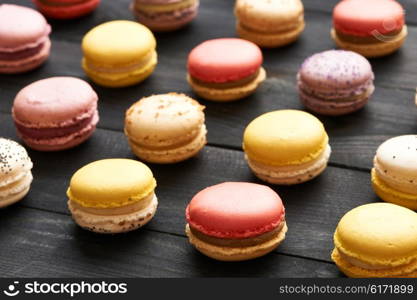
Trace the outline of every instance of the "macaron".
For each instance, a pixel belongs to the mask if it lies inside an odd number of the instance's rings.
[[[50,53],[51,43],[49,36],[51,28],[43,16],[35,10],[27,7],[9,4],[0,4],[0,73],[7,74],[27,72],[36,68],[43,64],[48,58]]]
[[[386,141],[379,146],[374,157],[374,166],[371,173],[372,186],[377,195],[385,201],[404,206],[417,211],[417,135],[404,135],[392,138]]]
[[[137,20],[141,23],[149,28],[153,31],[171,31],[176,30],[190,23],[198,15],[199,0],[133,0],[132,5],[132,10]]]
[[[253,42],[261,47],[270,48],[284,46],[296,41],[303,31],[305,26],[304,17],[304,8],[301,0],[237,0],[235,6],[235,15],[237,19],[236,27],[238,35],[242,38]]]
[[[20,145],[14,141],[0,137],[0,208],[6,207],[19,201],[29,192],[30,186],[33,179],[31,171],[33,165],[25,149]]]
[[[242,39],[232,38],[220,38],[206,41],[194,48],[190,53],[188,57],[188,74],[187,79],[190,85],[196,94],[205,99],[217,101],[230,101],[243,98],[253,93],[261,82],[265,80],[266,76],[265,70],[262,68],[263,56],[261,51],[258,46],[251,42]]]
[[[285,210],[281,198],[269,187],[262,185],[244,182],[225,182],[204,189],[196,194],[186,208],[186,216],[187,224],[185,230],[191,244],[195,246],[197,250],[211,258],[222,261],[240,261],[252,259],[262,256],[274,250],[285,238],[287,227],[285,219]]]
[[[390,277],[417,278],[417,214],[409,209],[389,203],[372,203],[357,207],[345,214],[338,224],[334,236],[334,241],[335,247],[332,253],[332,259],[340,270],[349,277],[360,278],[386,278]]]
[[[100,0],[33,0],[38,9],[46,16],[50,18],[59,19],[72,19],[87,15],[96,9],[100,3]]]
[[[127,110],[125,118],[125,132],[132,150],[141,160],[154,163],[174,163],[185,160],[196,155],[204,146],[207,142],[206,137],[207,132],[205,124],[204,106],[184,94],[168,93],[143,98],[134,104]]]
[[[393,53],[402,46],[407,36],[407,27],[405,24],[404,10],[400,3],[394,0],[343,0],[336,5],[333,11],[333,27],[331,31],[331,35],[336,44],[341,48],[357,52],[367,57],[378,57],[387,55]]]
[[[88,230],[99,233],[118,233],[132,231],[148,223],[153,217],[157,209],[158,201],[154,191],[156,186],[156,182],[150,169],[144,164],[135,160],[125,159],[103,159],[88,164],[80,169],[72,176],[67,193],[69,199],[68,206],[74,220],[78,225]]]
[[[310,110],[319,114],[334,116],[342,115],[354,112],[364,107],[374,92],[374,74],[371,66],[368,60],[361,55],[354,52],[341,50],[329,50],[312,55],[304,61],[297,75],[298,88],[301,102]]]
[[[71,148],[80,144],[89,138],[94,132],[99,119],[97,108],[98,96],[88,83],[80,79],[72,77],[52,77],[37,81],[23,88],[15,97],[12,109],[12,115],[18,134],[25,144],[33,149],[41,151],[56,151]]]
[[[157,64],[156,41],[151,31],[144,26],[136,22],[124,20],[117,20],[104,23],[93,28],[85,35],[82,41],[82,50],[84,54],[82,61],[82,66],[87,75],[97,84],[107,87],[122,87],[134,85],[146,79],[153,71]]]
[[[250,168],[257,177],[262,180],[273,184],[290,185],[305,182],[314,178],[323,172],[327,165],[331,152],[331,148],[328,142],[329,138],[322,123],[314,116],[306,112],[295,110],[279,110],[263,114],[255,119],[246,127],[243,137],[243,147],[245,154],[245,158]]]

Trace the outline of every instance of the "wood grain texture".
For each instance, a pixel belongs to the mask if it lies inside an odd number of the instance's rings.
[[[417,132],[417,109],[414,104],[415,86],[417,82],[417,26],[409,26],[410,35],[404,49],[388,57],[371,61],[375,72],[377,89],[372,99],[365,109],[347,116],[335,118],[320,117],[329,133],[332,150],[331,165],[322,176],[310,182],[293,187],[273,187],[283,198],[286,208],[289,230],[286,241],[271,255],[249,262],[227,264],[214,261],[199,254],[189,245],[184,235],[184,209],[194,194],[203,188],[224,181],[246,181],[259,182],[248,169],[241,151],[241,140],[244,128],[256,116],[272,110],[289,108],[302,109],[296,89],[295,75],[302,61],[313,53],[335,47],[328,34],[331,24],[331,9],[335,0],[305,0],[307,28],[299,41],[288,47],[264,51],[264,65],[268,73],[268,79],[253,96],[235,103],[215,103],[198,99],[206,108],[209,145],[196,157],[176,165],[150,165],[158,182],[157,193],[160,201],[157,215],[145,228],[128,234],[108,237],[90,233],[78,228],[69,217],[65,194],[71,175],[81,166],[98,159],[116,157],[134,158],[122,133],[124,112],[134,101],[151,94],[171,92],[183,92],[193,95],[185,80],[187,54],[194,46],[207,39],[235,35],[233,9],[233,0],[202,0],[199,18],[189,26],[177,32],[157,35],[159,63],[155,73],[140,85],[122,89],[108,89],[93,85],[100,98],[99,108],[101,119],[98,130],[90,140],[76,148],[61,152],[45,153],[28,150],[34,164],[34,181],[30,193],[21,203],[0,212],[0,276],[97,277],[109,276],[168,277],[242,276],[255,277],[335,277],[341,275],[330,261],[329,255],[333,246],[332,234],[341,216],[353,207],[378,200],[371,189],[369,174],[374,153],[380,143],[391,136]],[[43,67],[26,74],[6,76],[0,74],[0,135],[18,140],[10,114],[13,99],[19,90],[33,81],[52,76],[76,76],[87,80],[80,67],[82,37],[91,27],[113,19],[133,19],[128,9],[129,0],[102,0],[101,6],[90,16],[66,22],[52,21],[53,52],[49,60]],[[411,0],[403,0],[411,24],[416,4]],[[31,1],[15,0],[16,4],[31,6]]]
[[[1,259],[0,270],[0,277],[71,277],[75,278],[88,277],[270,277],[334,277],[340,275],[334,265],[275,253],[253,261],[232,264],[214,261],[201,255],[190,246],[185,238],[146,230],[140,230],[126,234],[106,236],[90,233],[75,226],[69,216],[39,211],[16,206],[7,210],[0,211],[0,255]]]

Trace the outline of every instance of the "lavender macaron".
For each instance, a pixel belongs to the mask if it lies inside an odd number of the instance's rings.
[[[354,52],[341,50],[329,50],[312,55],[304,61],[298,73],[297,77],[300,99],[307,109],[320,114],[334,116],[342,115],[354,112],[360,109],[366,104],[373,93],[375,88],[373,83],[374,79],[374,74],[371,66],[368,60],[361,55]]]

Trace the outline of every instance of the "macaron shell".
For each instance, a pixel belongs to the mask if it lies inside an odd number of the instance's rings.
[[[82,41],[82,47],[84,55],[87,59],[97,63],[98,65],[102,64],[116,67],[130,65],[140,60],[154,50],[156,46],[156,41],[151,31],[144,26],[136,22],[121,20],[117,20],[104,23],[90,30],[84,37]]]
[[[71,201],[68,201],[68,207],[72,215],[72,217],[77,224],[85,229],[98,233],[111,234],[127,232],[137,229],[147,224],[154,216],[156,212],[158,204],[158,198],[154,195],[150,205],[141,210],[119,215],[105,215],[107,216],[92,214],[84,211],[79,206],[75,206]]]
[[[93,162],[83,167],[76,172],[71,179],[70,186],[67,192],[68,197],[82,206],[87,207],[107,208],[118,207],[134,203],[139,201],[151,193],[156,186],[156,182],[150,169],[145,165],[137,161],[126,159],[106,159]]]
[[[190,53],[188,59],[188,71],[190,75],[202,81],[220,83],[239,80],[249,76],[258,71],[261,66],[263,59],[261,50],[253,43],[245,40],[233,38],[220,38],[204,42],[193,49]],[[235,55],[238,51],[239,55]]]
[[[331,34],[332,38],[335,42],[340,48],[356,52],[368,58],[374,58],[388,55],[398,50],[402,46],[405,41],[408,34],[408,30],[406,25],[404,25],[400,33],[396,36],[387,38],[382,36],[377,37],[382,41],[380,43],[358,44],[347,42],[339,38],[336,33],[334,29],[332,29]]]
[[[176,3],[158,4],[149,4],[145,5],[141,3],[145,1],[135,1],[131,8],[137,20],[149,28],[154,31],[169,31],[176,30],[186,25],[196,18],[198,13],[199,4],[199,0],[184,0]]]
[[[258,76],[254,80],[244,85],[232,88],[222,89],[218,89],[204,86],[196,82],[192,79],[190,75],[187,75],[187,80],[195,93],[201,97],[209,100],[221,102],[226,102],[238,100],[246,97],[254,93],[258,87],[266,78],[266,73],[263,67],[260,67]]]
[[[404,10],[400,4],[393,0],[369,0],[365,1],[359,0],[345,0],[340,2],[334,7],[333,16],[334,27],[344,33],[356,36],[371,36],[376,33],[385,34],[402,28],[404,24]]]
[[[50,33],[50,27],[43,16],[35,10],[30,8],[16,5],[6,4],[2,4],[0,7],[0,51],[8,51],[12,52],[32,47],[38,44],[40,39],[44,38]]]
[[[263,32],[283,32],[298,27],[303,18],[303,13],[304,11],[302,2],[299,0],[237,0],[235,7],[235,14],[239,21],[248,27]]]
[[[382,200],[408,208],[413,210],[417,210],[417,194],[404,193],[391,187],[387,185],[385,181],[381,180],[381,179],[377,173],[375,168],[373,168],[371,174],[372,186],[375,192]]]
[[[305,163],[315,159],[322,154],[328,143],[328,137],[323,125],[317,118],[310,114],[302,111],[292,110],[280,110],[264,114],[253,120],[246,128],[244,132],[243,143],[243,147],[246,154],[249,158],[267,165],[293,165]]]
[[[284,46],[289,44],[295,42],[304,30],[305,26],[304,21],[300,21],[296,27],[284,32],[275,32],[267,33],[249,29],[244,26],[239,22],[237,23],[236,28],[239,37],[250,41],[254,43],[263,48],[272,48]]]
[[[305,60],[302,65],[299,72],[299,80],[304,84],[310,87],[311,89],[321,91],[328,91],[348,89],[353,89],[365,83],[374,77],[371,66],[368,60],[361,55],[354,52],[341,50],[329,50],[315,54]]]
[[[285,215],[285,210],[279,196],[269,187],[257,184],[240,182],[227,182],[206,188],[195,195],[186,209],[186,215],[188,223],[194,228],[207,235],[223,238],[244,238],[258,235],[272,230],[284,221]]]
[[[37,81],[27,86],[20,91],[15,98],[13,106],[13,116],[16,121],[23,124],[28,127],[56,127],[68,125],[74,123],[74,120],[78,120],[84,118],[97,104],[98,97],[89,84],[80,79],[72,77],[53,77]]]
[[[351,264],[343,259],[337,249],[334,249],[331,255],[332,260],[336,263],[337,267],[347,276],[353,278],[417,278],[417,260],[412,262],[408,265],[404,266],[400,266],[383,270],[370,270],[358,267]]]
[[[188,143],[177,147],[163,148],[159,149],[151,148],[147,148],[143,146],[136,144],[133,140],[129,139],[129,144],[133,153],[142,160],[153,163],[163,164],[172,163],[176,163],[190,158],[198,154],[199,151],[206,145],[207,141],[206,135],[207,131],[205,125],[203,125],[200,130],[196,137]]]
[[[335,246],[348,255],[374,265],[385,265],[388,267],[393,267],[407,264],[417,257],[417,215],[416,213],[403,207],[387,203],[373,203],[360,206],[352,210],[343,216],[337,227],[334,238]]]
[[[90,13],[96,9],[100,3],[100,0],[95,0],[77,1],[47,0],[47,2],[40,0],[34,0],[35,3],[39,10],[48,17],[56,19],[71,19],[80,17],[86,15]]]
[[[288,229],[286,224],[284,224],[283,229],[279,232],[277,236],[272,239],[260,244],[254,246],[240,247],[222,247],[210,244],[203,241],[194,236],[190,229],[188,223],[185,230],[191,244],[192,244],[202,253],[207,256],[220,261],[241,261],[248,260],[260,257],[265,255],[277,248],[285,238],[286,233]]]
[[[29,57],[11,61],[12,60],[4,60],[0,61],[0,73],[5,74],[16,74],[26,72],[34,69],[42,65],[48,58],[50,54],[51,42],[49,38],[47,38],[44,45],[39,52]]]

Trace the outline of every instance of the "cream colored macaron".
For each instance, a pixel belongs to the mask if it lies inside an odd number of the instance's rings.
[[[374,167],[372,170],[372,185],[377,195],[385,201],[404,206],[417,211],[417,135],[404,135],[389,139],[378,147],[374,160]]]
[[[350,277],[402,277],[417,278],[417,214],[411,210],[389,203],[373,203],[357,207],[345,214],[340,221],[334,235],[334,239],[335,247],[332,254],[332,258],[341,271]]]
[[[125,132],[132,150],[139,158],[145,161],[155,163],[173,163],[185,160],[195,155],[203,148],[206,143],[206,134],[207,132],[205,124],[204,107],[191,98],[183,94],[171,93],[167,94],[161,94],[143,98],[134,104],[127,110],[125,120]]]
[[[29,191],[31,183],[33,179],[31,171],[33,165],[24,147],[14,141],[0,137],[0,208],[8,206],[17,202],[23,198]]]
[[[291,43],[297,40],[297,39],[303,31],[305,26],[304,17],[304,9],[301,0],[236,0],[235,13],[237,20],[237,33],[241,38],[249,40],[262,47],[270,48],[283,46]]]

